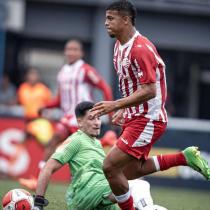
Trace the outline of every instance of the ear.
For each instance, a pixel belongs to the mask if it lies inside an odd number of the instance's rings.
[[[123,18],[125,25],[128,25],[130,22],[131,21],[129,16],[123,16]]]
[[[78,127],[81,128],[82,126],[82,121],[83,123],[82,118],[77,118]]]

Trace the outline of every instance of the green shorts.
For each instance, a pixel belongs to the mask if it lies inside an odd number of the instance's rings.
[[[67,205],[69,210],[119,210],[118,204],[114,204],[109,200],[106,198],[111,194],[111,190],[107,181],[104,175],[100,173],[92,171],[91,172],[87,172],[83,173],[72,182],[67,191],[66,195]]]

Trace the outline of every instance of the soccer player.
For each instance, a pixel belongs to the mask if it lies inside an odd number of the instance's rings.
[[[76,105],[84,100],[88,100],[93,101],[93,90],[98,89],[102,91],[104,99],[109,101],[113,99],[112,94],[111,88],[109,86],[102,78],[94,68],[88,64],[82,59],[84,54],[83,47],[82,43],[77,39],[72,39],[67,42],[65,46],[64,53],[67,63],[63,66],[59,72],[57,77],[58,87],[58,93],[56,98],[48,103],[41,109],[59,107],[64,111],[64,117],[62,118],[57,126],[55,134],[51,140],[46,152],[45,157],[46,161],[54,151],[57,145],[71,134],[75,132],[78,128],[77,123],[74,112]]]
[[[116,110],[116,113],[113,118],[114,123],[122,125],[123,130],[116,144],[111,150],[104,161],[103,168],[104,172],[117,201],[122,210],[133,210],[133,199],[130,192],[127,179],[134,179],[161,170],[165,170],[171,167],[182,165],[191,167],[202,174],[206,179],[210,179],[210,169],[207,162],[201,157],[197,147],[188,147],[182,152],[166,155],[159,155],[148,159],[148,155],[153,144],[159,139],[166,129],[167,123],[167,115],[164,107],[167,95],[165,69],[165,65],[153,44],[144,36],[139,33],[135,28],[136,10],[133,4],[128,1],[122,0],[114,2],[107,7],[106,14],[105,26],[109,35],[116,38],[113,61],[119,80],[119,88],[123,97],[115,101],[103,101],[96,104],[92,110],[92,116],[100,116]]]
[[[75,209],[80,210],[110,210],[119,209],[117,205],[114,205],[116,202],[111,192],[111,190],[102,170],[102,166],[105,155],[104,151],[99,140],[96,139],[100,132],[101,121],[99,117],[92,118],[90,111],[94,104],[91,102],[86,101],[78,104],[75,110],[79,128],[77,132],[72,135],[59,146],[55,152],[47,162],[45,166],[40,173],[37,186],[35,200],[35,209],[40,210],[49,203],[44,197],[50,178],[53,173],[61,168],[64,164],[68,163],[71,168],[72,177],[72,182],[68,188],[66,195],[66,199],[68,207],[71,210]],[[135,206],[140,210],[152,210],[157,209],[162,210],[166,210],[165,208],[154,205],[151,196],[148,182],[141,180],[135,180],[130,183],[133,190],[134,196],[136,199]],[[141,190],[139,193],[139,186]]]
[[[64,53],[67,63],[62,67],[57,76],[58,90],[57,96],[52,100],[40,109],[40,113],[46,108],[50,108],[59,107],[63,110],[64,114],[62,118],[56,126],[56,131],[49,143],[46,147],[45,151],[44,160],[40,161],[39,168],[42,168],[45,163],[54,151],[57,146],[70,135],[76,131],[78,127],[74,112],[75,106],[82,101],[87,100],[93,101],[93,90],[98,89],[102,91],[105,100],[113,100],[111,88],[109,86],[102,78],[93,67],[88,64],[82,59],[84,54],[83,47],[82,43],[77,39],[72,39],[67,42],[65,46]],[[37,178],[32,178],[30,179],[19,179],[20,183],[26,187],[32,190],[36,189]]]

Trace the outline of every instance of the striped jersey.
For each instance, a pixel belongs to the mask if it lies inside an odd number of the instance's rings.
[[[167,95],[167,91],[165,71],[165,65],[163,61],[157,51],[155,47],[147,38],[143,36],[137,31],[134,35],[128,42],[123,45],[122,46],[118,40],[115,44],[113,60],[115,68],[119,78],[119,89],[123,97],[127,97],[134,93],[137,89],[141,89],[141,85],[148,83],[156,83],[156,97],[147,101],[142,104],[126,108],[124,114],[125,118],[131,118],[134,116],[142,116],[154,120],[162,121],[167,123],[167,114],[165,108],[165,103]]]
[[[66,64],[63,66],[58,74],[57,79],[59,91],[59,104],[64,113],[70,115],[74,115],[75,108],[77,104],[83,101],[93,101],[93,92],[94,88],[98,88],[102,90],[105,95],[105,96],[110,94],[106,94],[106,87],[104,84],[104,82],[95,69],[86,63],[82,60],[77,60],[74,64],[68,65],[70,64]],[[109,95],[109,99],[113,97]]]
[[[95,170],[100,170],[101,173],[103,173],[102,168],[103,161],[105,157],[105,154],[101,144],[99,140],[95,138],[92,138],[80,130],[77,131],[77,132],[73,134],[59,146],[55,152],[51,157],[52,158],[58,161],[62,164],[68,163],[71,169],[71,173],[74,178],[75,174],[81,169],[85,167],[90,171]],[[99,165],[100,166],[95,166],[95,165]]]

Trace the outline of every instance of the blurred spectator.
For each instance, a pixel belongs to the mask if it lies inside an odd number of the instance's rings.
[[[2,80],[0,84],[0,104],[3,105],[8,105],[6,106],[15,105],[17,103],[16,96],[16,90],[15,86],[11,83],[9,76],[6,74],[4,74]]]
[[[4,74],[0,82],[0,115],[3,116],[16,116],[18,117],[23,116],[23,109],[19,106],[17,105],[17,101],[16,88],[11,82],[9,76],[6,74]]]
[[[38,117],[38,110],[46,104],[51,98],[52,94],[50,89],[40,81],[40,75],[37,69],[33,68],[31,68],[27,71],[26,76],[26,80],[20,86],[18,90],[18,100],[19,102],[24,108],[25,117],[28,119],[32,119]]]

